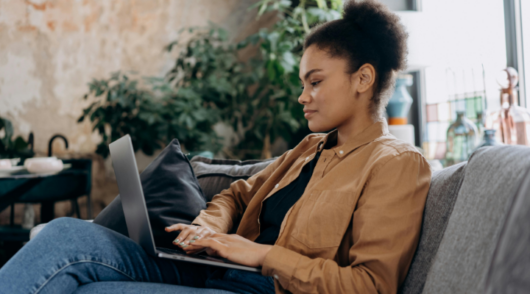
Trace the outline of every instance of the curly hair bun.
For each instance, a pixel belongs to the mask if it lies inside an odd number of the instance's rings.
[[[407,43],[408,35],[398,16],[390,11],[386,6],[374,0],[359,1],[351,0],[344,4],[343,18],[317,25],[306,38],[304,44],[304,50],[314,45],[325,51],[333,58],[344,58],[348,64],[348,73],[354,73],[364,64],[369,63],[376,69],[376,80],[374,94],[371,107],[374,118],[381,118],[392,91],[395,79],[394,72],[406,69]]]
[[[374,46],[377,48],[382,59],[382,63],[388,68],[397,71],[402,70],[406,68],[406,61],[407,49],[406,42],[408,35],[403,26],[400,22],[400,18],[389,10],[387,6],[379,2],[372,0],[359,1],[351,0],[344,3],[343,16],[343,20],[357,27],[366,37],[370,39]]]

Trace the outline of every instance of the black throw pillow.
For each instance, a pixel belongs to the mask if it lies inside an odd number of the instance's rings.
[[[178,232],[166,233],[164,227],[178,223],[191,224],[201,210],[206,208],[206,200],[188,159],[182,152],[178,140],[174,139],[161,153],[140,175],[144,195],[146,202],[151,226],[154,236],[156,246],[170,248],[175,246],[170,243],[177,237]],[[128,237],[128,232],[121,201],[120,194],[94,219],[94,223],[104,226],[122,234]]]

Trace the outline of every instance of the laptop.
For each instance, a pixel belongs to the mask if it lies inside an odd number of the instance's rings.
[[[154,240],[142,187],[130,136],[126,135],[112,143],[109,146],[112,161],[121,197],[122,205],[130,238],[142,247],[148,254],[162,258],[229,268],[255,272],[261,272],[261,268],[250,267],[235,263],[223,258],[207,256],[204,252],[201,254],[188,255],[181,249],[175,246],[175,248],[168,248],[156,247]]]

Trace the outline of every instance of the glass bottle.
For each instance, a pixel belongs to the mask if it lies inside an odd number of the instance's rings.
[[[477,138],[483,138],[485,134],[484,132],[485,128],[485,119],[484,114],[481,110],[480,112],[477,112],[477,119],[476,123],[477,129]]]
[[[487,146],[496,146],[503,145],[496,137],[496,130],[494,129],[485,129],[484,131],[484,135],[483,139],[479,144],[476,149]]]
[[[445,165],[449,166],[460,162],[467,161],[477,145],[477,128],[475,124],[464,116],[466,112],[462,111],[457,111],[457,118],[455,122],[451,124],[447,131],[447,139],[446,148]]]
[[[523,145],[530,146],[530,110],[519,106],[517,104],[518,99],[516,87],[518,83],[518,75],[517,70],[511,67],[502,70],[498,76],[497,81],[501,88],[500,98],[501,108],[499,111],[494,112],[488,120],[488,128],[493,128],[498,130],[497,137],[499,137],[503,143],[513,145]]]

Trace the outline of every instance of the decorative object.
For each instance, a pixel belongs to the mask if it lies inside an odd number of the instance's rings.
[[[497,78],[497,82],[501,88],[500,98],[501,110],[493,112],[488,116],[487,127],[498,130],[497,136],[503,143],[513,145],[523,145],[530,146],[530,111],[527,109],[517,105],[517,100],[518,102],[516,87],[518,82],[518,74],[516,69],[509,67],[500,72],[499,76]]]
[[[478,138],[483,138],[484,136],[485,125],[485,121],[484,112],[482,111],[478,111],[476,114],[477,120],[475,124],[476,124],[477,128],[477,134]]]
[[[445,77],[439,76],[446,81],[444,92],[440,87],[440,94],[439,98],[426,99],[425,119],[426,121],[425,131],[423,137],[422,147],[426,151],[425,155],[427,159],[438,159],[443,161],[445,157],[447,146],[447,139],[446,135],[449,127],[457,118],[456,111],[465,111],[465,117],[473,122],[477,125],[478,139],[483,138],[480,134],[482,127],[480,115],[485,116],[485,109],[487,109],[485,69],[482,65],[474,64],[459,67],[445,67]],[[447,93],[447,97],[443,97],[442,92]]]
[[[496,130],[492,129],[485,129],[484,132],[483,140],[479,143],[476,149],[487,146],[495,146],[504,145],[500,142],[499,142],[495,136]]]
[[[8,159],[0,159],[0,170],[4,170],[11,169],[12,165],[10,160]]]
[[[460,162],[467,161],[477,145],[477,128],[474,123],[465,117],[465,111],[457,111],[457,118],[455,122],[451,124],[447,131],[447,145],[445,159],[445,166],[449,166]]]
[[[411,124],[406,124],[404,125],[389,125],[388,128],[389,132],[393,135],[398,139],[408,143],[412,145],[413,146],[415,146],[414,130],[414,126]]]
[[[409,74],[399,74],[396,80],[395,90],[392,96],[389,101],[388,105],[386,109],[388,117],[388,125],[407,125],[407,116],[413,101],[412,96],[407,92],[406,86],[411,86],[413,83],[413,76]]]
[[[55,157],[38,157],[36,158],[30,158],[26,159],[24,163],[24,167],[31,173],[55,173],[61,171],[63,168],[63,162]]]

